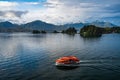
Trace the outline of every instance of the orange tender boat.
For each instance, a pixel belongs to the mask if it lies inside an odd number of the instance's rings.
[[[73,56],[64,56],[66,57],[62,57],[56,60],[56,66],[79,66],[77,65],[81,62],[80,61],[77,57]]]

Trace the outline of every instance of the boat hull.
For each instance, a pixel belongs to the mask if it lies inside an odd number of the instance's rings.
[[[79,66],[79,62],[75,63],[67,64],[61,63],[57,63],[56,61],[55,65],[58,66],[71,67],[78,67]]]
[[[79,63],[71,64],[65,64],[61,63],[63,64],[59,63],[54,64],[56,65],[57,69],[64,70],[64,71],[69,70],[75,69],[79,67]]]

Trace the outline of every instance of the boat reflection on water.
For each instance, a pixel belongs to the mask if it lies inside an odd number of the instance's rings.
[[[56,60],[56,64],[55,64],[58,69],[65,70],[69,70],[78,68],[79,66],[80,61],[77,57],[73,56],[64,56],[66,57],[62,57]]]

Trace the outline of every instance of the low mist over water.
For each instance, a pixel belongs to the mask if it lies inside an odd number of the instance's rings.
[[[98,38],[83,38],[78,34],[73,35],[61,34],[62,33],[54,34],[41,34],[21,33],[0,33],[0,80],[119,80],[120,70],[120,35],[118,34],[105,34]],[[77,56],[80,60],[80,66],[74,69],[66,70],[59,69],[53,64],[55,64],[55,60],[63,56],[71,56],[69,55]]]

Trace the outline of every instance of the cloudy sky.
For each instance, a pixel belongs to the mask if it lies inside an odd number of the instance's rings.
[[[72,23],[83,22],[89,22],[96,21],[96,20],[109,22],[113,23],[117,25],[120,25],[120,0],[0,0],[0,21],[10,21],[16,23],[23,23],[30,22],[34,20],[41,20],[49,23],[58,24]]]

